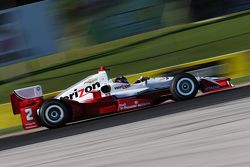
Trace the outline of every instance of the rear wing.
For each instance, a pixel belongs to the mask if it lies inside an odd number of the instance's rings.
[[[10,95],[11,102],[13,113],[14,115],[19,114],[21,115],[22,122],[24,130],[25,129],[31,129],[35,128],[40,127],[39,119],[37,114],[37,110],[39,109],[43,102],[44,101],[42,89],[40,85],[36,85],[38,86],[35,86],[19,89],[13,91]]]
[[[36,85],[38,86],[34,86],[20,89],[13,90],[15,91],[10,95],[11,98],[11,102],[14,115],[15,114],[20,114],[20,107],[24,107],[24,101],[30,100],[31,99],[43,97],[43,94],[42,89],[40,85]]]

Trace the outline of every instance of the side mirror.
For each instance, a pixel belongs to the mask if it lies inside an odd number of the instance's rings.
[[[101,87],[101,93],[102,91],[105,95],[106,94],[111,92],[111,88],[110,85],[105,85]]]

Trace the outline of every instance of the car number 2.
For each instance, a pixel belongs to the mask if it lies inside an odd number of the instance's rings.
[[[32,109],[30,108],[26,108],[28,109],[25,109],[26,116],[26,120],[29,121],[33,120],[32,111]]]

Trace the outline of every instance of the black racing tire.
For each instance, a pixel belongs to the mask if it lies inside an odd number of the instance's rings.
[[[178,101],[190,99],[195,97],[198,92],[199,86],[199,84],[196,78],[192,75],[187,73],[182,73],[184,74],[179,74],[175,76],[172,82],[170,87],[170,91],[172,95],[174,100]]]
[[[65,126],[66,123],[69,122],[70,119],[72,114],[71,113],[70,109],[67,104],[63,101],[56,99],[51,99],[46,101],[42,104],[42,105],[39,111],[39,115],[40,121],[42,124],[44,126],[50,129],[58,128],[61,127]]]

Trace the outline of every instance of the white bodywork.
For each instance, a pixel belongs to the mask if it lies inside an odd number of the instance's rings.
[[[109,85],[111,89],[110,93],[109,94],[105,94],[101,92],[102,97],[104,97],[108,95],[116,96],[118,98],[122,98],[126,97],[135,96],[139,94],[144,92],[149,91],[160,89],[169,88],[172,80],[173,80],[173,77],[163,77],[151,78],[146,81],[139,83],[135,84],[119,83],[114,83],[108,76],[106,72],[107,71],[100,71],[96,74],[90,76],[84,79],[65,90],[60,94],[54,98],[60,99],[61,97],[66,98],[77,101],[81,103],[85,102],[87,100],[93,99],[93,93],[91,92],[95,91],[100,90],[102,86]]]
[[[37,86],[28,87],[14,90],[15,94],[19,97],[23,99],[30,99],[40,97],[44,96],[43,95],[42,89],[40,85],[35,85]]]

